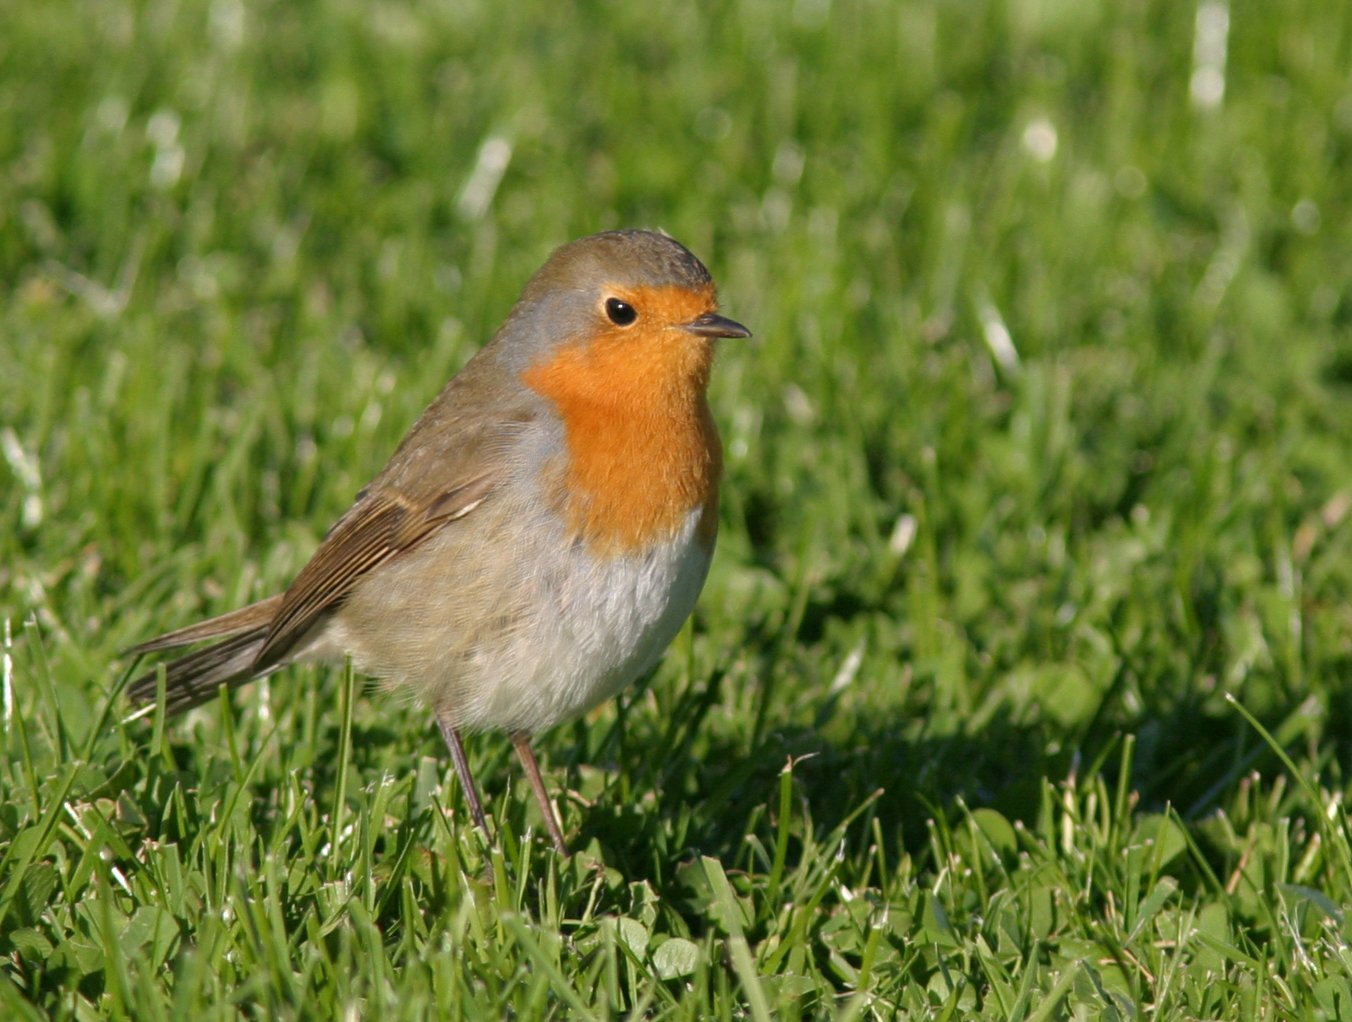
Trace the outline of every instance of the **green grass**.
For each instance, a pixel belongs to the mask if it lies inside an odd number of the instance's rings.
[[[638,5],[439,3],[68,0],[4,5],[0,58],[0,613],[4,623],[0,836],[0,1014],[7,1018],[1097,1018],[1352,1019],[1352,856],[1344,807],[1352,783],[1352,6],[1318,0],[1233,5],[1221,104],[1193,101],[1195,5],[1165,2],[799,2],[673,6],[659,22]],[[441,741],[424,715],[332,670],[294,669],[181,720],[121,724],[125,646],[283,586],[444,380],[487,338],[547,251],[579,234],[622,225],[663,226],[711,264],[729,312],[757,334],[722,351],[712,397],[728,451],[721,548],[694,623],[646,687],[539,742],[577,856],[557,860],[503,737],[479,736],[469,748],[501,839],[489,846],[471,829]],[[511,158],[497,183],[483,158],[506,144]]]

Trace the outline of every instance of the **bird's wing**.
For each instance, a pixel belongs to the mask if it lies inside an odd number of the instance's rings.
[[[368,492],[335,525],[315,553],[287,589],[255,662],[260,667],[280,659],[310,628],[323,612],[338,604],[361,578],[380,564],[418,545],[437,529],[470,513],[494,489],[495,478],[486,472],[439,493],[430,501],[418,501],[398,492]]]
[[[472,513],[503,481],[503,453],[529,428],[539,409],[528,397],[500,386],[495,367],[477,359],[468,364],[421,417],[387,465],[333,528],[287,589],[254,665],[261,668],[279,661],[325,612],[340,604],[362,578],[379,565],[417,546],[438,530]]]

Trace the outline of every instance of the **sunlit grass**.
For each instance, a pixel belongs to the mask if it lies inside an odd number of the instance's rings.
[[[5,619],[0,834],[0,1014],[17,1018],[352,1017],[1343,1018],[1352,1008],[1348,947],[1352,878],[1343,808],[1352,718],[1352,301],[1345,264],[1352,247],[1352,8],[1332,3],[1202,4],[1211,48],[1196,46],[1197,6],[1185,4],[730,3],[652,13],[635,6],[381,3],[68,3],[11,5],[0,38],[0,615]],[[334,670],[293,669],[180,720],[122,724],[127,645],[283,586],[438,388],[495,329],[524,281],[554,246],[586,232],[622,225],[664,227],[710,263],[728,311],[757,337],[723,346],[712,395],[728,454],[719,555],[694,622],[646,688],[539,742],[576,856],[556,859],[504,739],[483,735],[468,750],[500,839],[474,833],[431,721]]]

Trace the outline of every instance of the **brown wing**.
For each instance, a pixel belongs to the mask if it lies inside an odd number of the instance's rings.
[[[281,659],[326,611],[339,604],[364,575],[382,563],[416,546],[438,529],[470,513],[496,488],[502,451],[533,421],[537,406],[516,387],[504,387],[502,366],[483,358],[487,348],[457,375],[422,415],[384,469],[332,529],[287,590],[254,664],[261,669]]]
[[[340,602],[360,578],[383,562],[417,545],[436,529],[472,511],[493,488],[493,478],[483,475],[438,496],[430,505],[421,506],[396,493],[378,493],[365,495],[335,526],[286,591],[255,663],[260,666],[276,661],[309,630],[323,612]]]

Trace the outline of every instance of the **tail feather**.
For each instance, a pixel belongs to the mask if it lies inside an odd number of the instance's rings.
[[[180,713],[214,699],[221,685],[238,686],[275,671],[281,663],[259,664],[258,658],[283,597],[277,595],[229,613],[170,632],[132,648],[129,653],[139,655],[175,648],[211,639],[222,640],[172,660],[165,665],[166,709],[169,714]],[[128,698],[146,708],[157,701],[158,669],[140,676],[128,687]]]
[[[224,637],[254,630],[258,627],[270,624],[282,602],[282,595],[278,594],[228,613],[178,629],[132,647],[126,652],[136,655],[144,654],[196,643],[208,639]]]
[[[276,664],[261,667],[255,662],[267,635],[266,628],[256,628],[170,661],[165,666],[166,711],[172,715],[186,711],[213,699],[222,685],[234,687],[271,673],[282,665]],[[156,703],[158,691],[158,669],[142,675],[128,687],[128,697],[132,702],[146,706]]]

